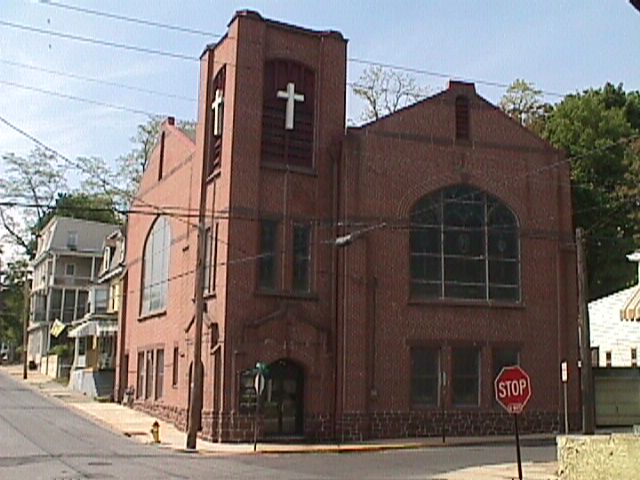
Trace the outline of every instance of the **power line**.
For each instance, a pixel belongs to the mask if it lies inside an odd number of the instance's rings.
[[[53,154],[57,157],[65,161],[69,165],[86,173],[93,173],[91,172],[87,172],[83,165],[77,162],[75,162],[51,147],[45,144],[32,135],[8,121],[7,119],[0,115],[0,121],[27,138],[45,150]],[[165,214],[165,210],[161,207],[153,205],[134,195],[131,197],[131,201],[136,200],[142,204],[154,209],[159,213]],[[109,186],[115,190],[128,197],[129,193],[118,186],[104,179],[100,179],[104,184]],[[190,226],[197,227],[197,226],[188,220],[182,220],[179,216],[175,216],[176,219]]]
[[[434,77],[446,79],[451,79],[474,83],[493,87],[506,88],[510,87],[510,84],[500,82],[469,77],[448,73],[433,71],[414,67],[410,67],[394,64],[352,57],[348,57],[347,61],[354,63],[373,66],[378,66],[395,70],[404,71],[410,73],[421,74]],[[539,90],[539,91],[549,96],[563,97],[566,95],[561,93]]]
[[[617,141],[609,144],[572,157],[568,157],[561,160],[538,168],[527,172],[521,175],[513,177],[508,177],[501,183],[505,185],[524,178],[555,168],[566,163],[569,163],[597,152],[606,150],[620,144],[627,143],[637,138],[640,138],[640,134],[636,134],[621,138]],[[63,155],[48,146],[23,130],[12,124],[0,116],[0,120],[19,133],[25,136],[41,147],[53,153],[63,159],[68,163],[77,168],[86,172],[82,165],[73,162]],[[178,219],[191,217],[191,214],[187,215],[169,211],[165,208],[151,204],[137,197],[133,198],[153,209],[157,213],[162,213]],[[393,219],[385,219],[386,222],[403,221],[409,220],[413,217],[421,212],[412,211],[409,216],[403,218]],[[259,217],[259,212],[255,212],[256,215],[246,219],[255,219]],[[124,192],[118,187],[111,184],[112,188]],[[228,218],[232,218],[232,214],[227,212]],[[187,220],[181,220],[188,224],[193,225]],[[380,223],[381,219],[375,219],[376,223]],[[103,179],[104,184],[110,183]],[[412,137],[411,141],[415,141]]]
[[[34,27],[26,25],[0,20],[0,26],[4,26],[24,31],[46,35],[97,45],[104,46],[142,53],[168,57],[181,60],[195,61],[199,61],[199,58],[178,53],[171,52],[115,42],[97,39],[95,38],[76,35],[44,29]]]
[[[67,10],[116,20],[148,26],[160,28],[179,32],[216,38],[221,38],[223,35],[215,34],[193,28],[153,21],[141,18],[106,12],[77,6],[57,1],[47,0],[39,0],[40,4]]]
[[[160,55],[183,60],[199,61],[199,58],[186,55],[127,44],[53,31],[5,21],[0,21],[0,25],[41,34],[45,34],[88,43],[134,51],[141,53]],[[500,88],[509,88],[510,84],[496,81],[483,79],[419,68],[354,57],[347,57],[348,62],[365,65],[378,66],[385,68],[444,79],[451,79]],[[79,7],[75,10],[93,14],[101,14],[122,20],[142,22],[150,26],[163,27],[165,25],[137,18],[113,15],[88,9],[83,9]],[[563,98],[565,94],[538,89],[542,93],[549,96]],[[52,6],[63,6],[58,2],[41,1]],[[221,35],[213,35],[218,38]]]
[[[524,174],[512,177],[507,177],[506,181],[500,182],[504,185],[544,172],[570,162],[578,160],[591,154],[606,150],[615,146],[635,140],[636,138],[640,138],[640,134],[636,134],[621,138],[617,141],[609,144],[572,157],[568,157],[561,160],[524,173]],[[49,147],[31,135],[20,129],[0,116],[0,120],[32,141],[46,150],[50,151],[78,169],[85,171],[84,167],[73,162],[63,155]],[[143,200],[138,197],[133,198],[153,209],[156,214],[161,213],[171,216],[180,220],[182,218],[190,218],[192,214],[183,214],[167,211],[167,208],[154,205]],[[393,221],[412,220],[410,218],[421,212],[412,211],[408,217],[391,220],[386,221]],[[111,185],[114,189],[122,191],[118,186]],[[401,138],[401,140],[408,140],[415,141],[415,138],[407,139]],[[189,225],[193,225],[187,220],[182,220]],[[260,211],[256,216],[250,219],[258,218]],[[104,184],[109,183],[103,179]],[[378,224],[380,219],[375,219]],[[228,218],[231,218],[231,214],[228,214]]]
[[[150,94],[192,102],[196,102],[198,99],[165,92],[138,87],[91,77],[54,70],[36,66],[13,61],[0,59],[0,63],[27,69],[46,73],[59,76],[93,83],[116,87],[133,91]]]
[[[91,15],[97,16],[154,27],[172,30],[180,32],[200,35],[217,38],[221,38],[225,35],[219,34],[212,34],[208,32],[189,27],[185,27],[158,22],[138,17],[134,17],[86,8],[68,4],[63,2],[51,0],[39,0],[40,4]],[[418,68],[353,57],[348,57],[347,60],[353,63],[378,66],[385,68],[446,79],[455,79],[493,87],[507,88],[511,85],[502,82],[473,78],[468,78],[463,76]],[[564,94],[539,90],[543,93],[550,96],[563,97]]]
[[[153,117],[154,116],[164,116],[164,115],[157,113],[110,103],[62,93],[36,87],[3,80],[0,80],[0,84],[9,86],[25,90],[33,91],[44,94],[57,97],[89,104],[105,107],[130,113]]]

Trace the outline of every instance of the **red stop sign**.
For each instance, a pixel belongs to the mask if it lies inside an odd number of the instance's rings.
[[[510,413],[515,414],[520,414],[531,397],[531,390],[530,379],[526,372],[518,366],[512,366],[503,368],[494,381],[495,395],[497,402]]]

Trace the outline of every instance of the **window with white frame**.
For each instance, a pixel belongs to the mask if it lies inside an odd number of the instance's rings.
[[[75,276],[76,270],[76,265],[73,263],[69,263],[65,265],[65,276]]]
[[[103,253],[103,256],[101,268],[101,272],[105,272],[108,271],[110,265],[111,259],[112,250],[110,246],[105,246]]]
[[[157,349],[156,352],[156,360],[155,383],[155,400],[159,399],[163,397],[164,377],[164,349]]]
[[[167,219],[161,216],[155,221],[146,241],[144,249],[143,280],[141,310],[143,315],[164,310],[167,302],[169,267],[170,257],[171,235],[169,223]]]

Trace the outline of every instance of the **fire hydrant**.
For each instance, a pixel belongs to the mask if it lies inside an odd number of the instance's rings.
[[[150,432],[152,435],[154,444],[155,443],[160,443],[160,426],[157,420],[153,422]]]

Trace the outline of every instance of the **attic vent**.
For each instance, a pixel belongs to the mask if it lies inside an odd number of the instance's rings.
[[[469,113],[469,101],[467,97],[463,96],[458,96],[455,100],[455,112],[456,140],[469,140],[470,136]]]

